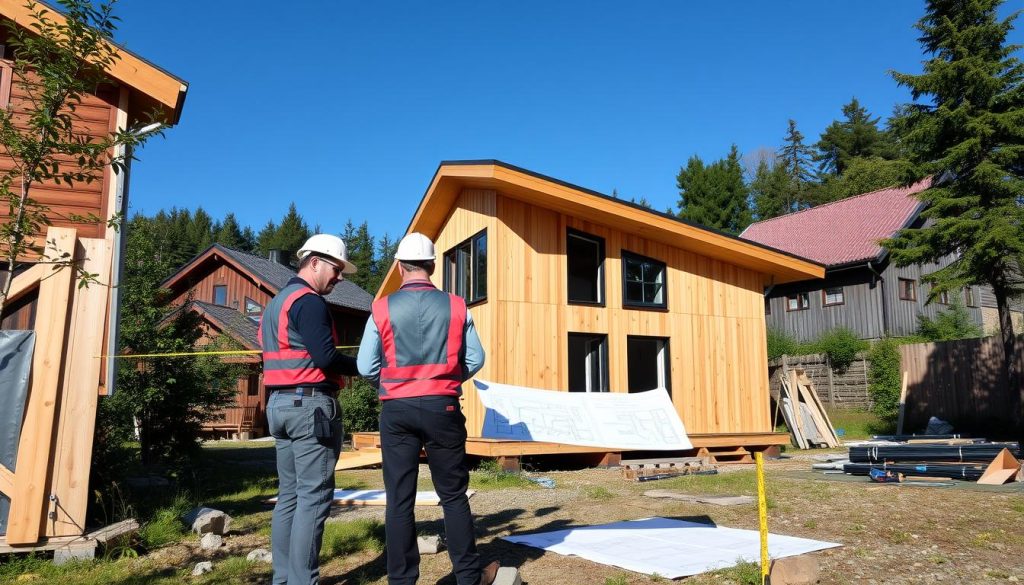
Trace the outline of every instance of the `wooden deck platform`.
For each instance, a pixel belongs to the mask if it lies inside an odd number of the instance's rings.
[[[615,451],[600,447],[591,447],[543,442],[517,441],[476,437],[469,437],[467,441],[467,455],[494,458],[506,469],[518,469],[521,456],[564,455],[579,455],[594,459],[594,466],[618,466],[627,451]],[[769,456],[778,455],[780,446],[790,444],[790,436],[786,433],[735,433],[731,434],[690,434],[689,438],[695,449],[679,452],[671,452],[672,456],[687,455],[708,457],[711,463],[752,463],[754,452],[762,452]],[[353,449],[380,450],[379,433],[364,432],[352,434]]]

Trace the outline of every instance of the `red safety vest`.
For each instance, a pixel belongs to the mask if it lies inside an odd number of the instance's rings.
[[[328,381],[338,384],[339,388],[344,387],[344,378],[340,375],[326,375],[324,371],[316,366],[297,331],[289,326],[288,312],[297,299],[308,294],[316,294],[314,290],[303,284],[292,284],[284,288],[268,305],[259,323],[257,337],[263,351],[264,384],[268,386],[299,386],[305,384],[314,384]],[[335,345],[340,342],[332,321],[331,329]],[[266,326],[269,337],[265,339],[263,332]]]
[[[407,285],[398,292],[374,302],[372,306],[372,317],[380,335],[383,356],[380,374],[380,400],[436,395],[460,396],[463,371],[460,355],[464,342],[464,327],[467,315],[466,303],[461,297],[442,292],[430,284],[416,286]],[[403,342],[410,342],[422,347],[446,347],[444,363],[425,364],[411,363],[411,359],[398,355],[389,300],[406,294],[411,295],[442,295],[448,298],[442,302],[439,297],[433,298],[437,305],[428,308],[416,302],[417,309],[449,310],[448,328],[444,330],[402,333],[405,335],[420,335],[421,339],[412,340],[403,338]]]

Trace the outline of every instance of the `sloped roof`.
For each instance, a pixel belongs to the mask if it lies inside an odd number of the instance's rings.
[[[296,277],[296,271],[270,259],[229,248],[219,244],[213,244],[188,262],[161,284],[165,288],[172,288],[195,267],[217,254],[229,259],[254,277],[259,279],[272,294],[279,292],[291,278]],[[335,284],[333,291],[324,298],[329,304],[340,307],[369,312],[373,297],[359,286],[347,279]]]
[[[437,238],[462,189],[494,189],[507,196],[582,219],[611,226],[653,240],[756,271],[766,276],[766,282],[789,282],[821,277],[824,273],[823,267],[814,262],[771,247],[703,226],[626,201],[603,194],[497,160],[471,160],[467,161],[445,161],[440,164],[405,233],[420,232],[431,238]],[[377,295],[382,296],[398,288],[400,280],[397,270],[392,265]]]
[[[201,301],[192,301],[190,305],[199,309],[204,315],[217,323],[224,332],[243,344],[249,349],[259,349],[257,337],[257,323],[236,309]]]
[[[915,195],[931,187],[933,180],[929,177],[909,186],[885,188],[752,224],[741,233],[739,237],[798,255],[831,267],[880,258],[884,251],[878,241],[892,236],[915,219],[924,206]]]

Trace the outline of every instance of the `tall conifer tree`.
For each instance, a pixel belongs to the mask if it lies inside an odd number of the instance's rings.
[[[812,152],[811,148],[804,144],[804,135],[797,129],[795,120],[789,119],[787,134],[783,145],[777,153],[777,164],[782,166],[789,178],[789,186],[786,193],[786,213],[808,208],[810,204],[810,193],[814,179],[814,173],[811,168]]]
[[[679,210],[678,215],[682,218],[709,227],[737,234],[750,223],[750,213],[747,201],[748,190],[744,181],[737,147],[733,145],[728,156],[707,166],[696,155],[690,158],[686,167],[682,168],[677,176],[677,185],[680,191]]]

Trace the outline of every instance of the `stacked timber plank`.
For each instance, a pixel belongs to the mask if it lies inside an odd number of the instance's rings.
[[[1021,448],[1018,443],[995,443],[982,441],[965,443],[957,438],[926,443],[919,441],[895,444],[850,446],[849,462],[843,465],[843,472],[853,475],[870,475],[874,469],[904,477],[941,478],[974,481],[981,483],[1001,483],[1015,479],[1020,469]]]
[[[829,418],[819,398],[812,382],[802,368],[783,368],[781,383],[777,400],[777,407],[782,413],[795,445],[801,449],[820,447],[832,448],[839,446],[839,441]]]

